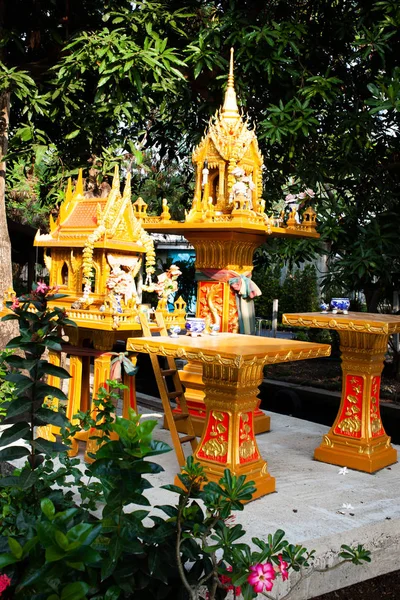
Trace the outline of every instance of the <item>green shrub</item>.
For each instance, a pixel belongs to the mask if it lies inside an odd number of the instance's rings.
[[[279,303],[278,308],[278,320],[281,321],[282,313],[305,312],[311,312],[319,310],[319,300],[316,269],[313,265],[306,265],[303,270],[295,269],[292,273],[288,273],[282,285],[280,282],[281,273],[279,267],[269,268],[262,273],[259,271],[255,271],[253,277],[254,281],[261,288],[262,296],[255,298],[255,304],[256,316],[267,319],[272,319],[272,304],[274,299],[278,299]]]

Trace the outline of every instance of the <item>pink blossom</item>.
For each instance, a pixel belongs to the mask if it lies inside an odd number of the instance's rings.
[[[223,575],[219,575],[219,579],[222,584],[226,587],[227,591],[234,590],[235,590],[235,593],[237,596],[241,594],[241,588],[239,587],[234,586],[231,579],[228,575],[222,574]],[[232,566],[228,565],[227,570],[228,572],[232,572]]]
[[[278,569],[281,574],[283,581],[287,580],[289,575],[288,572],[288,564],[287,562],[283,560],[282,555],[278,555],[279,563],[280,563]]]
[[[288,202],[294,202],[297,198],[297,196],[292,194],[288,194],[285,198],[285,201]]]
[[[315,192],[311,189],[309,188],[305,190],[305,193],[311,198],[313,198],[315,196]]]
[[[11,581],[9,577],[5,574],[1,574],[3,575],[0,575],[0,596],[4,590],[5,591],[11,584]]]
[[[37,287],[35,291],[37,293],[41,293],[45,294],[49,289],[49,287],[42,281],[37,284]]]
[[[14,299],[11,305],[11,309],[14,310],[20,307],[20,303],[18,298],[14,298]]]
[[[306,198],[307,194],[303,192],[300,192],[298,195],[298,199],[300,199],[301,200]]]
[[[231,515],[225,519],[224,520],[225,525],[229,527],[234,525],[236,521],[236,516],[232,514],[233,515]]]
[[[273,586],[273,581],[275,578],[275,572],[273,567],[271,563],[267,562],[263,564],[262,563],[251,566],[250,569],[251,572],[248,577],[248,582],[253,588],[256,593],[261,593],[266,589],[267,591],[271,591]]]

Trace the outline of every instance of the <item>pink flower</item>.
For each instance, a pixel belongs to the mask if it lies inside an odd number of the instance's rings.
[[[275,572],[273,567],[271,563],[267,562],[263,564],[257,564],[250,567],[251,572],[248,577],[248,582],[253,588],[256,593],[261,593],[266,589],[267,591],[271,591],[273,586],[273,581],[275,578]]]
[[[222,574],[218,576],[221,583],[221,584],[225,585],[227,591],[234,590],[235,590],[236,597],[237,596],[241,594],[241,589],[242,588],[233,586],[231,578],[228,575]],[[230,566],[227,566],[227,570],[228,572],[232,572],[232,566],[228,565]]]
[[[5,591],[11,584],[11,581],[9,577],[5,574],[1,574],[3,575],[0,575],[0,596],[4,590]]]
[[[281,574],[283,581],[287,580],[289,575],[288,572],[288,563],[282,559],[282,555],[278,555],[279,563],[280,563],[278,569]]]
[[[288,202],[294,202],[297,198],[297,196],[292,194],[288,194],[285,198],[285,201]]]
[[[49,287],[43,282],[39,282],[35,291],[37,293],[41,293],[46,294],[49,289]]]
[[[298,195],[298,199],[305,199],[307,194],[303,192],[300,192]]]
[[[14,298],[14,299],[11,305],[11,309],[14,310],[20,307],[20,303],[18,298]]]
[[[305,192],[309,197],[313,198],[315,196],[315,192],[311,189],[309,188],[305,190]]]
[[[225,525],[229,527],[234,525],[236,521],[236,517],[235,515],[231,515],[225,519],[224,520]]]

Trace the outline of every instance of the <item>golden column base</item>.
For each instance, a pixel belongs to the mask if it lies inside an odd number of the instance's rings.
[[[380,416],[379,399],[380,381],[384,358],[387,349],[388,334],[379,335],[349,331],[339,331],[341,345],[343,382],[341,402],[337,417],[329,433],[324,436],[322,443],[315,451],[314,456],[316,460],[371,473],[395,463],[397,459],[397,452],[391,445],[390,437],[385,433]]]
[[[266,461],[260,455],[255,437],[253,414],[258,404],[257,393],[263,377],[263,365],[259,363],[237,366],[220,364],[216,363],[204,363],[203,377],[205,388],[206,423],[201,440],[194,456],[204,467],[208,480],[218,482],[227,467],[235,476],[246,475],[247,481],[254,480],[256,489],[253,499],[275,491],[275,478],[268,473]]]
[[[182,384],[185,386],[185,395],[195,432],[199,438],[202,434],[205,426],[206,418],[206,411],[204,401],[205,396],[203,378],[203,367],[202,363],[190,360],[179,373]],[[258,434],[270,431],[270,416],[264,414],[259,408],[260,400],[257,399],[257,407],[254,412],[254,434]],[[177,421],[176,425],[179,432],[187,433],[185,421]],[[174,411],[175,414],[181,411],[179,405]],[[167,428],[165,422],[163,428]]]

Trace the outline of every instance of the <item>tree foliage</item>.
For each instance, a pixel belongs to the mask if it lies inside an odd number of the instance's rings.
[[[353,0],[349,2],[291,2],[284,0],[262,3],[239,0],[187,0],[184,5],[176,0],[131,2],[127,0],[70,0],[68,9],[48,0],[39,3],[16,0],[6,10],[3,50],[4,81],[25,77],[30,94],[14,84],[11,125],[9,201],[10,211],[18,200],[21,170],[38,202],[49,210],[61,199],[65,178],[83,165],[91,168],[89,182],[94,193],[117,161],[134,170],[134,188],[139,194],[142,187],[159,197],[153,199],[154,208],[160,201],[164,190],[157,184],[157,177],[175,160],[176,169],[167,177],[175,182],[169,188],[178,216],[189,199],[190,172],[187,162],[192,146],[199,141],[208,120],[221,103],[230,47],[234,45],[236,84],[241,104],[252,123],[258,123],[258,135],[266,166],[264,175],[267,209],[281,196],[281,189],[292,175],[318,191],[321,229],[335,263],[335,275],[342,277],[345,256],[352,273],[351,278],[360,289],[391,269],[399,244],[387,243],[376,268],[366,268],[366,276],[350,260],[357,232],[365,231],[363,247],[373,253],[376,248],[368,232],[380,214],[399,214],[399,176],[400,36],[400,8],[394,0]],[[384,235],[393,238],[397,219],[385,217]],[[395,274],[390,281],[378,285],[381,290],[395,284]],[[139,165],[152,162],[148,170]]]

